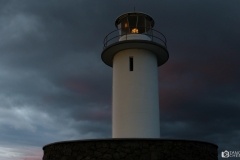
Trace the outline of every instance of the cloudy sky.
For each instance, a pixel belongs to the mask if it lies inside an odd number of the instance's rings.
[[[114,23],[116,18],[121,14],[133,11],[134,5],[137,11],[147,13],[155,19],[155,29],[163,33],[167,38],[168,49],[170,57],[168,62],[159,68],[159,77],[161,136],[165,138],[195,139],[214,143],[219,146],[219,153],[224,150],[240,151],[240,145],[240,51],[240,17],[240,0],[184,0],[158,1],[124,0],[120,1],[106,0],[97,1],[83,0],[73,0],[69,1],[63,0],[0,0],[0,160],[41,160],[43,155],[42,146],[57,141],[82,139],[111,138],[111,99],[112,69],[101,61],[101,54],[103,47],[103,39],[109,32],[115,29]]]

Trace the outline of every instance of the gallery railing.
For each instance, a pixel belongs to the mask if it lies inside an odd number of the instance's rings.
[[[112,44],[116,42],[119,42],[120,37],[121,39],[121,41],[126,40],[134,40],[131,38],[132,39],[128,39],[128,35],[136,34],[140,34],[145,35],[149,37],[150,41],[152,41],[156,43],[160,44],[167,48],[167,41],[165,36],[160,32],[156,30],[151,28],[141,27],[136,28],[132,27],[126,27],[128,28],[123,28],[115,30],[109,33],[104,39],[104,45],[103,49]],[[139,29],[139,33],[138,31]]]

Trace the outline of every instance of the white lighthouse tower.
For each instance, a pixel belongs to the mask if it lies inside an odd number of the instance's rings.
[[[112,101],[112,138],[160,138],[160,121],[158,83],[158,66],[162,65],[168,60],[169,56],[166,45],[166,40],[163,34],[153,29],[154,19],[145,13],[133,12],[131,13],[126,13],[118,17],[115,22],[116,30],[107,35],[104,41],[104,49],[101,56],[104,63],[113,68]]]
[[[169,57],[166,45],[166,40],[163,34],[153,29],[154,21],[149,15],[137,12],[123,14],[117,18],[115,23],[117,30],[109,33],[104,40],[104,48],[101,56],[104,63],[113,68],[113,96],[112,103],[113,107],[112,124],[112,139],[95,139],[67,141],[57,142],[49,144],[43,147],[44,153],[43,160],[76,159],[87,159],[91,160],[100,159],[125,159],[156,160],[169,159],[167,160],[184,159],[218,160],[218,156],[217,145],[211,143],[192,140],[175,139],[173,140],[160,138],[159,105],[158,82],[158,67],[166,62]]]

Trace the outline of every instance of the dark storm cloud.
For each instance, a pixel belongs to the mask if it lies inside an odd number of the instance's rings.
[[[239,29],[240,23],[238,19],[240,17],[240,13],[237,8],[239,1],[233,1],[230,3],[224,1],[217,3],[212,1],[209,3],[203,3],[199,1],[189,2],[187,3],[177,4],[174,12],[167,11],[167,6],[164,10],[169,14],[162,16],[159,13],[159,23],[162,19],[161,27],[168,39],[168,47],[170,55],[169,61],[161,67],[159,72],[160,98],[161,120],[161,136],[166,137],[203,140],[215,143],[219,145],[219,151],[226,149],[231,150],[236,150],[240,147],[234,141],[239,141],[239,114],[240,110],[239,93],[240,86],[239,84],[240,76],[239,49],[238,38],[240,35]]]
[[[125,12],[133,11],[133,6],[138,11],[147,13],[155,19],[155,29],[163,33],[167,38],[167,44],[170,56],[169,61],[159,68],[159,82],[161,118],[161,136],[171,138],[189,138],[210,141],[219,145],[219,151],[226,149],[238,150],[239,145],[232,141],[239,141],[239,116],[240,110],[239,95],[240,65],[239,60],[240,12],[238,8],[240,1],[167,1],[163,2],[157,1],[82,1],[26,1],[1,1],[0,10],[0,102],[0,117],[1,132],[5,135],[0,138],[1,144],[8,146],[14,143],[22,146],[35,145],[39,146],[59,140],[107,137],[111,137],[111,87],[112,79],[111,68],[105,65],[101,60],[103,38],[111,31],[115,29],[114,22],[117,16]],[[22,141],[17,141],[18,137]]]

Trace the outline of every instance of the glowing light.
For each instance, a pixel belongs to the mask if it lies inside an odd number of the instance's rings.
[[[128,26],[128,24],[126,22],[124,26],[126,29]]]
[[[131,32],[132,33],[138,33],[138,29],[137,28],[133,28]]]

